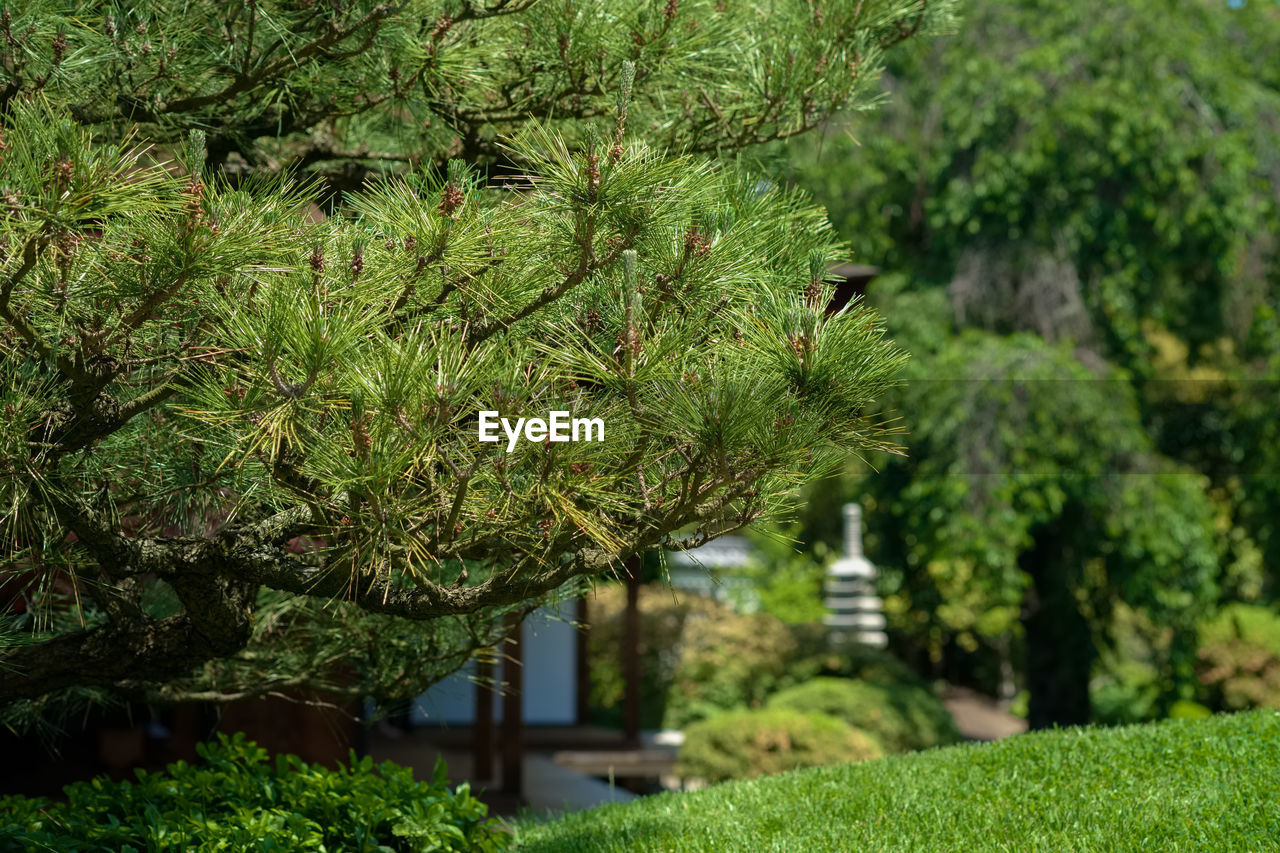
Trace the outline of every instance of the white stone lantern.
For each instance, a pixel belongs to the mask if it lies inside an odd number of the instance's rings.
[[[859,505],[850,503],[844,506],[844,556],[829,568],[826,581],[824,603],[829,612],[823,622],[830,627],[836,629],[851,641],[883,649],[887,645],[886,620],[883,611],[883,601],[876,594],[876,568],[864,557],[862,545],[861,514]]]

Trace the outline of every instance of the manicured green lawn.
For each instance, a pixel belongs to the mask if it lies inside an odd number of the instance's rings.
[[[552,822],[524,821],[516,828],[520,851],[816,851],[919,850],[1280,851],[1280,712],[1260,711],[1195,721],[1177,721],[1112,729],[1076,729],[1028,734],[989,745],[964,745],[855,764],[796,771],[750,782],[727,783],[694,793],[662,795],[574,814]]]

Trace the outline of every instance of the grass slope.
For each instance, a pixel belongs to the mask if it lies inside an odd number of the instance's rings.
[[[517,850],[556,853],[571,851],[674,851],[1047,850],[1152,851],[1157,850],[1280,851],[1280,712],[1260,711],[1193,721],[1175,721],[1110,729],[1074,729],[1026,734],[988,745],[965,745],[854,764],[795,771],[750,782],[727,783],[694,793],[661,795],[569,815],[550,822],[525,821],[517,826]]]

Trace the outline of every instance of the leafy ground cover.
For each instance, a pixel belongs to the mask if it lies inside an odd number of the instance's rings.
[[[1107,729],[1067,729],[1026,734],[991,744],[957,746],[860,763],[807,769],[751,781],[726,783],[693,793],[672,793],[568,815],[555,821],[524,820],[516,826],[517,850],[545,852],[602,851],[1071,850],[1280,850],[1280,712],[1257,712]]]
[[[467,783],[449,788],[443,763],[438,761],[432,781],[415,781],[410,770],[387,761],[377,766],[367,757],[333,770],[282,754],[271,760],[267,751],[240,735],[197,746],[200,763],[175,762],[159,773],[136,772],[136,781],[111,781],[100,777],[66,786],[64,803],[19,796],[0,797],[0,851],[58,851],[64,853],[210,853],[214,851],[386,853],[494,853],[506,849],[509,838],[488,816],[488,806],[471,796]]]

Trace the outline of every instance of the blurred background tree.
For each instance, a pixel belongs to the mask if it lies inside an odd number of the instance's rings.
[[[1029,688],[1033,724],[1089,719],[1089,683],[1095,687],[1094,720],[1162,716],[1190,697],[1225,707],[1205,682],[1226,670],[1204,664],[1203,622],[1224,602],[1273,602],[1280,577],[1280,473],[1275,413],[1280,409],[1280,339],[1275,306],[1280,303],[1280,156],[1274,143],[1280,123],[1280,7],[1266,2],[1231,8],[1221,2],[996,0],[968,5],[956,34],[900,51],[889,62],[881,110],[842,115],[814,135],[770,151],[795,183],[812,191],[861,261],[887,270],[867,292],[912,358],[908,382],[881,402],[907,430],[907,457],[873,460],[883,473],[820,483],[798,505],[801,541],[838,543],[831,504],[853,498],[867,505],[868,555],[881,566],[896,648],[925,669],[990,690]],[[1227,654],[1218,630],[1214,656]]]

